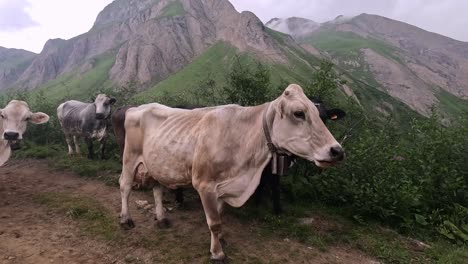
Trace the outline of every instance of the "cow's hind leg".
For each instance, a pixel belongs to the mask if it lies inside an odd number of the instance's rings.
[[[168,218],[166,218],[163,205],[163,188],[160,184],[156,184],[153,188],[153,192],[155,201],[155,220],[157,220],[157,227],[163,229],[168,228],[172,225],[171,224]]]
[[[100,153],[101,157],[100,157],[103,161],[105,158],[105,149],[106,145],[107,137],[103,137],[100,141]]]
[[[135,174],[135,172],[131,167],[125,165],[125,162],[122,169],[122,173],[119,180],[121,197],[121,203],[120,224],[123,229],[127,230],[136,227],[133,221],[131,218],[130,213],[128,207],[128,201]],[[131,162],[130,164],[134,165]]]
[[[220,239],[222,231],[222,225],[220,211],[222,208],[221,201],[218,200],[216,193],[210,192],[199,191],[199,193],[203,206],[206,218],[211,234],[211,247],[210,245],[211,260],[214,262],[223,262],[226,258],[221,245]]]

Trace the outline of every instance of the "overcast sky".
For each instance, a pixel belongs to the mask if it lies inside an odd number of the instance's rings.
[[[248,10],[254,12],[263,22],[267,22],[270,18],[277,17],[284,18],[294,16],[308,18],[319,22],[323,22],[334,18],[339,15],[352,16],[362,13],[377,14],[409,23],[433,32],[439,33],[459,40],[468,41],[468,0],[231,0],[238,11]],[[111,0],[0,0],[0,46],[11,48],[20,48],[36,52],[40,52],[47,39],[56,38],[68,39],[83,33],[90,29],[97,15]]]

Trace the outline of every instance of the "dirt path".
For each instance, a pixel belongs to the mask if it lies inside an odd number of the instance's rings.
[[[121,231],[118,225],[118,213],[120,209],[120,195],[117,187],[108,186],[98,181],[81,178],[71,173],[55,171],[47,166],[47,162],[34,160],[18,161],[13,160],[0,169],[0,263],[194,263],[208,263],[209,233],[199,201],[194,197],[187,198],[187,209],[173,209],[169,214],[174,226],[167,230],[160,230],[154,227],[151,214],[136,208],[135,200],[140,199],[153,201],[149,193],[132,192],[130,208],[137,227],[130,231]],[[225,226],[228,244],[225,249],[231,263],[374,263],[371,259],[354,250],[343,248],[333,248],[323,252],[309,246],[290,240],[262,236],[254,224],[242,223],[233,216],[225,215]],[[69,201],[77,201],[88,208],[104,208],[102,214],[97,214],[95,223],[93,216],[81,219],[72,216],[80,214],[80,208],[66,211],[59,211]],[[173,208],[173,204],[168,203],[166,207]]]

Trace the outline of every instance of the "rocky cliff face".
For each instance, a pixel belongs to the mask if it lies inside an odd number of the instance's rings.
[[[328,56],[337,64],[356,76],[360,80],[366,72],[370,72],[373,79],[379,83],[384,91],[403,102],[421,114],[427,115],[432,105],[438,103],[437,93],[440,88],[462,99],[468,99],[468,43],[455,40],[433,33],[426,31],[411,25],[376,15],[362,14],[352,18],[345,18],[341,16],[333,20],[314,27],[310,26],[310,20],[299,20],[295,18],[294,31],[278,26],[282,23],[292,24],[289,19],[283,20],[273,20],[266,24],[285,33],[291,33],[295,39],[303,45],[313,45],[306,50],[312,50],[315,55],[318,49],[322,55]],[[357,51],[353,50],[357,47]]]
[[[109,73],[110,78],[115,84],[124,85],[130,81],[135,81],[142,86],[159,81],[185,66],[194,58],[218,41],[226,42],[242,51],[250,51],[278,62],[284,60],[281,50],[270,36],[266,33],[262,22],[252,13],[248,12],[238,13],[227,0],[116,0],[108,6],[99,14],[93,27],[89,32],[68,40],[49,40],[43,50],[20,76],[17,84],[26,88],[34,88],[54,78],[63,73],[82,68],[93,58],[99,55],[115,56],[115,63]]]
[[[400,56],[403,60],[402,64],[410,69],[412,73],[429,85],[440,87],[461,98],[468,99],[468,43],[459,41],[437,34],[429,32],[405,23],[374,15],[363,14],[354,18],[347,23],[349,28],[338,26],[337,29],[346,31],[350,30],[358,34],[362,34],[378,38],[390,43],[401,50]]]
[[[9,86],[13,84],[19,77],[24,71],[34,58],[36,54],[28,51],[16,49],[9,49],[0,47],[0,90]]]

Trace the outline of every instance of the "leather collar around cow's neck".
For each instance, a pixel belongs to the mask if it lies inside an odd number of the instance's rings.
[[[271,164],[271,173],[280,176],[287,175],[287,173],[291,163],[291,158],[287,154],[279,152],[277,147],[273,143],[271,138],[270,131],[267,120],[267,113],[271,104],[271,102],[265,111],[264,111],[262,119],[263,129],[264,134],[267,141],[267,145],[272,155],[270,160]]]
[[[271,103],[269,103],[266,109],[263,113],[262,123],[263,125],[263,130],[265,137],[267,141],[267,145],[271,153],[277,153],[277,149],[275,145],[273,144],[270,133],[270,130],[268,126],[267,119],[267,113],[270,107]]]

